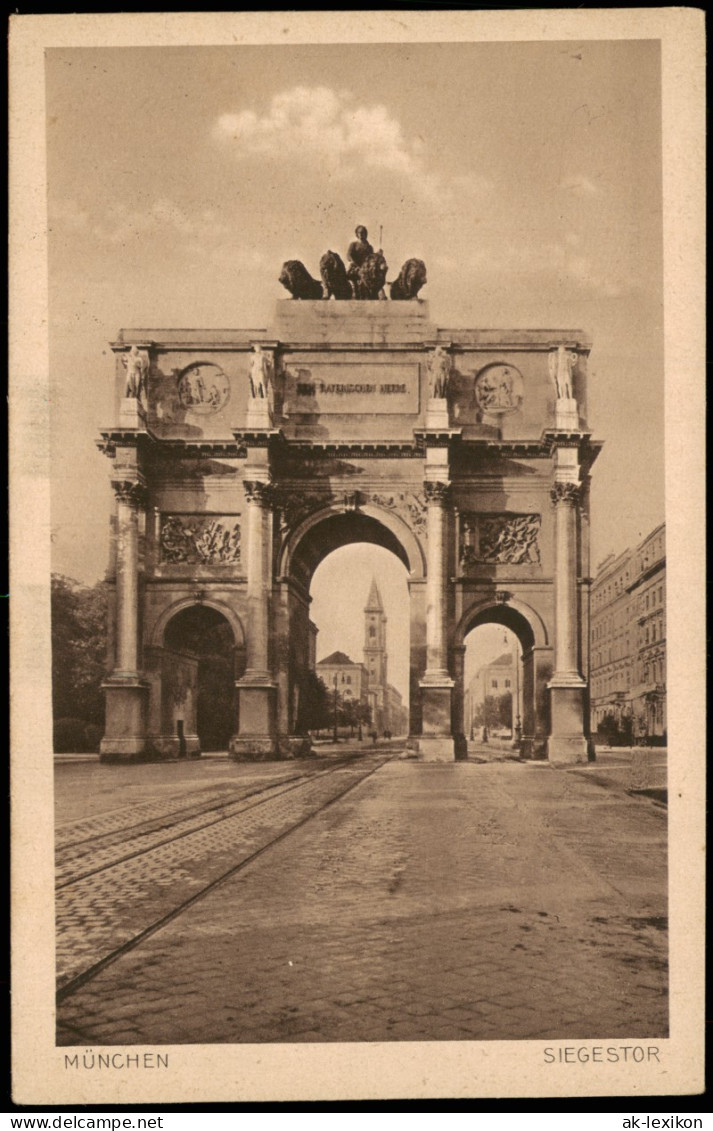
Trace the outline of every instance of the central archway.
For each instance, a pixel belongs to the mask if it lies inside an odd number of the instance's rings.
[[[420,732],[420,700],[418,682],[425,668],[425,558],[420,543],[407,524],[391,512],[372,506],[357,509],[326,508],[302,522],[285,540],[278,563],[282,590],[277,638],[278,704],[278,729],[282,734],[294,735],[304,733],[304,715],[300,708],[310,677],[310,640],[313,633],[310,617],[310,588],[316,569],[336,550],[359,543],[377,546],[393,554],[404,567],[408,589],[409,711],[409,733]]]

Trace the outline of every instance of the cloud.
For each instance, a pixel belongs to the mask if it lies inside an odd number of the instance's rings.
[[[171,198],[159,197],[143,210],[120,202],[114,203],[102,212],[93,213],[73,200],[64,200],[53,205],[50,212],[50,228],[74,238],[82,235],[103,246],[116,249],[156,240],[161,248],[171,247],[188,257],[199,258],[217,265],[256,269],[266,265],[267,259],[262,251],[246,243],[245,233],[236,225],[226,222],[212,209],[200,209],[190,214]]]
[[[566,233],[561,241],[556,239],[524,240],[518,242],[503,240],[496,246],[481,246],[470,259],[468,266],[483,278],[487,277],[518,280],[547,281],[547,285],[564,284],[607,297],[617,297],[637,288],[637,281],[622,265],[609,264],[607,270],[602,270],[589,255],[583,254],[579,247],[581,240],[572,233]]]
[[[568,191],[577,196],[584,197],[600,196],[602,190],[596,183],[586,176],[581,174],[575,174],[566,177],[560,182],[559,187],[562,190]]]
[[[450,195],[456,187],[453,180],[428,170],[426,159],[426,148],[420,140],[406,138],[400,123],[383,104],[358,105],[352,94],[323,86],[313,87],[298,86],[274,96],[266,113],[260,115],[250,109],[224,114],[217,119],[213,131],[217,141],[234,145],[236,155],[311,164],[339,179],[347,179],[364,170],[380,171],[401,176],[426,199],[435,200],[444,195]],[[484,178],[473,180],[457,178],[482,191],[489,186]]]

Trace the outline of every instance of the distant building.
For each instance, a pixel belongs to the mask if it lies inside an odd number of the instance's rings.
[[[638,546],[619,555],[609,555],[599,566],[592,588],[591,619],[591,724],[594,733],[610,715],[623,730],[630,725],[635,740],[663,741],[666,736],[666,574],[665,523],[654,529]]]
[[[464,715],[466,724],[469,730],[473,727],[478,706],[484,703],[486,697],[499,697],[505,694],[513,695],[514,683],[513,652],[508,652],[502,654],[493,661],[480,667],[472,678],[466,690]]]
[[[364,610],[365,624],[364,663],[368,678],[368,701],[371,712],[372,725],[379,732],[390,728],[388,721],[387,680],[388,654],[386,648],[386,631],[387,619],[378,587],[373,578],[368,599]]]
[[[366,701],[367,695],[367,684],[366,671],[363,664],[354,662],[349,656],[340,651],[335,651],[316,664],[316,673],[323,681],[329,690],[333,690],[335,686],[335,679],[338,693],[343,699],[351,699],[357,701]]]

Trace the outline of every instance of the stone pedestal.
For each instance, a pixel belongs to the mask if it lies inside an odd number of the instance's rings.
[[[451,761],[455,760],[456,746],[451,729],[451,703],[454,681],[448,678],[430,682],[427,678],[421,681],[422,727],[422,734],[418,737],[417,746],[419,757],[426,761]]]
[[[122,398],[119,407],[119,423],[120,427],[131,428],[144,428],[146,423],[146,414],[140,402],[137,398]]]
[[[268,400],[264,399],[254,398],[248,402],[246,421],[247,429],[264,430],[271,430],[273,423]]]
[[[571,764],[586,763],[588,759],[587,740],[583,733],[584,689],[583,685],[568,687],[550,685],[552,730],[547,745],[548,760],[555,764]]]
[[[579,417],[577,400],[573,398],[558,398],[555,403],[555,424],[556,428],[568,431],[576,431],[579,427]]]
[[[449,420],[448,403],[446,398],[429,398],[427,402],[426,425],[426,429],[449,429]]]
[[[130,762],[148,760],[150,756],[146,739],[149,684],[136,676],[123,678],[116,676],[104,682],[101,686],[105,693],[106,713],[105,735],[100,744],[100,759],[105,762]]]
[[[236,760],[251,761],[269,760],[278,756],[278,744],[276,734],[276,687],[274,683],[252,681],[247,679],[237,682],[240,706],[240,716],[239,733],[230,740],[230,757]]]

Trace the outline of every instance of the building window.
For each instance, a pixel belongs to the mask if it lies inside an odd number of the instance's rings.
[[[491,683],[491,688],[493,689],[497,689],[498,687],[498,681],[496,680],[492,680]]]
[[[352,680],[350,675],[347,675],[346,680],[347,684],[351,684]]]
[[[511,684],[511,681],[508,679],[506,679],[504,684],[505,688],[510,688]]]

